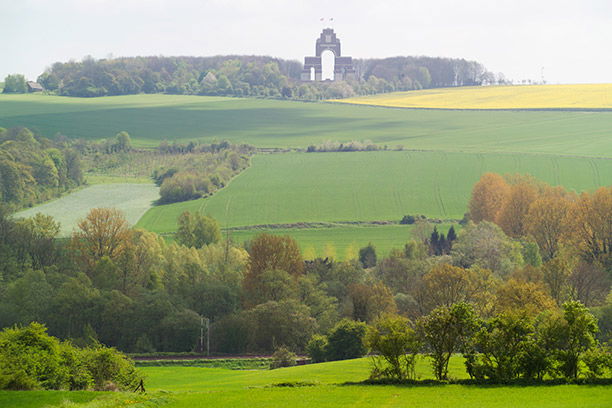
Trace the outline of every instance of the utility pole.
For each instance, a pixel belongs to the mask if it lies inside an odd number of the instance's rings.
[[[199,316],[201,317],[200,336],[200,342],[199,340],[200,346],[200,353],[203,353],[203,342],[204,318],[203,316]]]
[[[200,316],[201,320],[200,331],[200,342],[199,340],[200,348],[200,352],[203,353],[204,349],[204,323],[206,320],[206,328],[207,332],[206,337],[206,348],[207,352],[206,355],[210,357],[210,319],[203,316]]]
[[[211,356],[210,355],[210,319],[208,318],[206,318],[207,336],[207,357]]]

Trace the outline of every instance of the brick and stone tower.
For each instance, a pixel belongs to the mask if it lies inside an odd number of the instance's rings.
[[[302,81],[311,81],[311,70],[314,68],[314,81],[322,81],[322,53],[327,50],[333,52],[334,56],[334,80],[342,80],[355,79],[355,70],[352,61],[352,57],[342,56],[340,40],[337,37],[333,29],[329,28],[324,28],[320,36],[316,41],[316,48],[315,52],[316,56],[312,57],[305,57],[304,68],[301,75]]]

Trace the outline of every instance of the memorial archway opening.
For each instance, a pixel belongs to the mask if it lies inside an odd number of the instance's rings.
[[[335,54],[330,50],[324,50],[321,55],[321,60],[322,70],[321,79],[322,81],[329,80],[334,81],[335,58]]]

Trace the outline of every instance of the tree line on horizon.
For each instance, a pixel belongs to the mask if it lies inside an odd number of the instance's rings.
[[[302,63],[295,61],[259,56],[171,57],[156,56],[152,57],[131,57],[97,60],[88,56],[81,61],[56,62],[38,77],[37,81],[48,91],[67,96],[88,97],[150,93],[277,98],[303,100],[312,100],[338,98],[387,92],[446,87],[471,86],[495,83],[496,78],[479,63],[463,59],[420,57],[399,57],[380,59],[355,59],[354,63],[357,73],[357,80],[330,82],[301,82]],[[4,92],[16,92],[11,88]]]

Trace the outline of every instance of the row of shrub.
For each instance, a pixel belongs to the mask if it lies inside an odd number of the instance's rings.
[[[250,159],[248,154],[241,154],[230,146],[230,149],[208,153],[194,153],[192,160],[184,162],[181,167],[159,168],[154,170],[152,177],[157,185],[160,186],[160,203],[168,203],[185,201],[207,196],[224,187],[230,179],[250,165]]]
[[[137,367],[162,367],[167,366],[221,368],[235,370],[245,370],[266,369],[270,367],[273,359],[263,357],[257,358],[230,358],[224,359],[220,358],[194,359],[169,359],[147,360],[137,360],[135,363]]]
[[[359,141],[342,142],[334,141],[327,141],[318,145],[309,145],[306,151],[309,153],[316,152],[345,152],[368,151],[372,151],[389,150],[389,146],[386,145],[382,146],[374,144],[373,142],[368,140],[363,142]],[[403,150],[403,146],[399,145],[394,148],[394,150]]]
[[[478,319],[471,304],[463,303],[439,307],[415,322],[399,315],[383,315],[369,327],[364,323],[345,320],[336,325],[326,336],[314,335],[307,346],[307,351],[313,362],[319,362],[360,357],[370,351],[373,360],[372,379],[415,380],[414,368],[418,354],[425,353],[430,360],[435,378],[439,380],[449,380],[448,366],[451,356],[456,353],[462,353],[468,375],[473,379],[504,382],[522,379],[540,381],[546,378],[574,380],[580,377],[594,378],[609,375],[612,369],[612,356],[607,345],[600,345],[594,337],[598,329],[596,318],[580,302],[568,302],[563,305],[563,312],[546,311],[535,317],[519,313],[503,313],[487,320]]]
[[[0,389],[17,390],[32,390],[36,389],[57,390],[134,390],[141,380],[132,361],[115,349],[98,345],[86,348],[78,348],[67,342],[63,342],[47,334],[46,327],[38,323],[32,323],[25,327],[6,328],[0,334]]]

